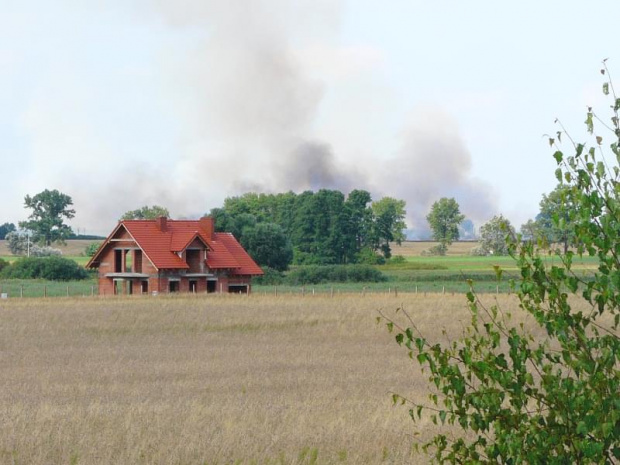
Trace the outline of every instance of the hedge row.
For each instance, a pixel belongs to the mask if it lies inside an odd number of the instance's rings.
[[[254,283],[260,285],[274,285],[278,284],[293,285],[302,285],[328,283],[365,282],[383,282],[389,280],[386,276],[374,267],[367,265],[311,265],[298,267],[285,274],[272,269],[264,269],[265,275],[255,279]]]

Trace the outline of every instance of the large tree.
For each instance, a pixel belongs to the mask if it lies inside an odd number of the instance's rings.
[[[544,194],[540,203],[540,212],[535,218],[539,233],[547,242],[563,244],[565,253],[574,242],[575,237],[574,230],[574,223],[571,219],[571,214],[575,207],[572,198],[569,194],[567,186],[560,184],[553,191],[548,194]]]
[[[148,220],[155,219],[159,217],[169,217],[170,215],[168,209],[164,207],[156,205],[151,206],[144,206],[140,208],[135,210],[128,211],[120,218],[123,220]]]
[[[68,225],[64,224],[64,220],[73,218],[75,214],[75,209],[69,208],[73,203],[71,197],[56,190],[50,190],[46,189],[32,197],[26,194],[25,201],[25,207],[32,210],[28,220],[19,223],[20,228],[34,232],[34,241],[48,246],[55,242],[59,242],[63,243],[72,233],[71,229]]]
[[[433,239],[439,242],[443,250],[454,241],[459,240],[459,225],[466,217],[461,213],[459,205],[454,198],[444,198],[437,201],[433,204],[429,213],[426,217],[432,232]]]
[[[474,254],[481,255],[498,255],[503,256],[509,254],[509,249],[507,239],[511,239],[515,237],[515,231],[509,220],[501,215],[497,215],[480,227],[480,233],[479,246],[474,250]]]
[[[404,230],[406,227],[405,218],[406,212],[405,208],[406,204],[404,200],[400,200],[390,197],[385,197],[377,201],[373,202],[371,206],[374,218],[374,236],[376,248],[382,252],[385,258],[391,258],[391,253],[390,242],[395,242],[399,245],[405,238]]]

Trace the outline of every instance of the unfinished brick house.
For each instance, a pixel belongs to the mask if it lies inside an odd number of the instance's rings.
[[[155,220],[121,220],[85,267],[98,269],[99,295],[111,295],[182,292],[201,293],[220,292],[249,293],[251,289],[251,277],[264,274],[231,233],[215,232],[214,219],[206,217],[196,220],[172,220],[161,217]]]

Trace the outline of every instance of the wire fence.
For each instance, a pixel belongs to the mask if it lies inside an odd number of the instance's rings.
[[[471,289],[466,282],[422,282],[418,283],[405,282],[401,283],[370,283],[366,285],[359,283],[326,284],[294,286],[286,285],[270,286],[264,285],[252,287],[251,296],[276,296],[293,295],[301,297],[320,296],[328,296],[332,297],[355,294],[362,295],[376,295],[381,294],[398,296],[400,294],[464,294]],[[73,297],[112,297],[112,295],[100,295],[97,284],[90,281],[58,282],[45,282],[22,280],[17,281],[6,280],[0,282],[0,299],[30,298]],[[508,293],[512,291],[508,283],[502,282],[498,283],[482,282],[474,285],[474,290],[478,293]],[[178,294],[165,292],[158,295]],[[144,294],[136,293],[133,296],[139,296]],[[207,295],[205,292],[196,295]],[[210,295],[220,295],[216,293]]]

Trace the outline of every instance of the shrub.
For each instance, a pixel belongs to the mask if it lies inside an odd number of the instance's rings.
[[[385,264],[386,260],[384,256],[367,247],[363,247],[356,255],[355,258],[357,263],[361,264],[372,265],[378,265]]]
[[[44,257],[57,256],[61,256],[62,254],[61,250],[48,246],[43,246],[33,245],[30,249],[30,256],[35,257]]]
[[[87,271],[72,260],[56,256],[49,257],[24,257],[17,260],[2,271],[2,277],[12,279],[40,279],[64,281],[86,279],[88,275]]]
[[[386,261],[386,264],[394,265],[397,264],[402,264],[406,263],[406,259],[404,256],[400,255],[392,256],[392,257]]]
[[[99,248],[102,242],[92,242],[85,247],[84,251],[84,255],[88,257],[93,257]]]
[[[28,245],[29,241],[25,233],[14,231],[7,234],[5,238],[7,247],[13,255],[24,255],[27,253]]]
[[[282,272],[272,268],[266,267],[262,267],[264,273],[262,276],[258,276],[253,279],[253,283],[257,285],[278,285],[283,283],[284,279],[284,275]]]
[[[447,252],[447,244],[442,242],[422,252],[423,257],[424,256],[445,256]]]

